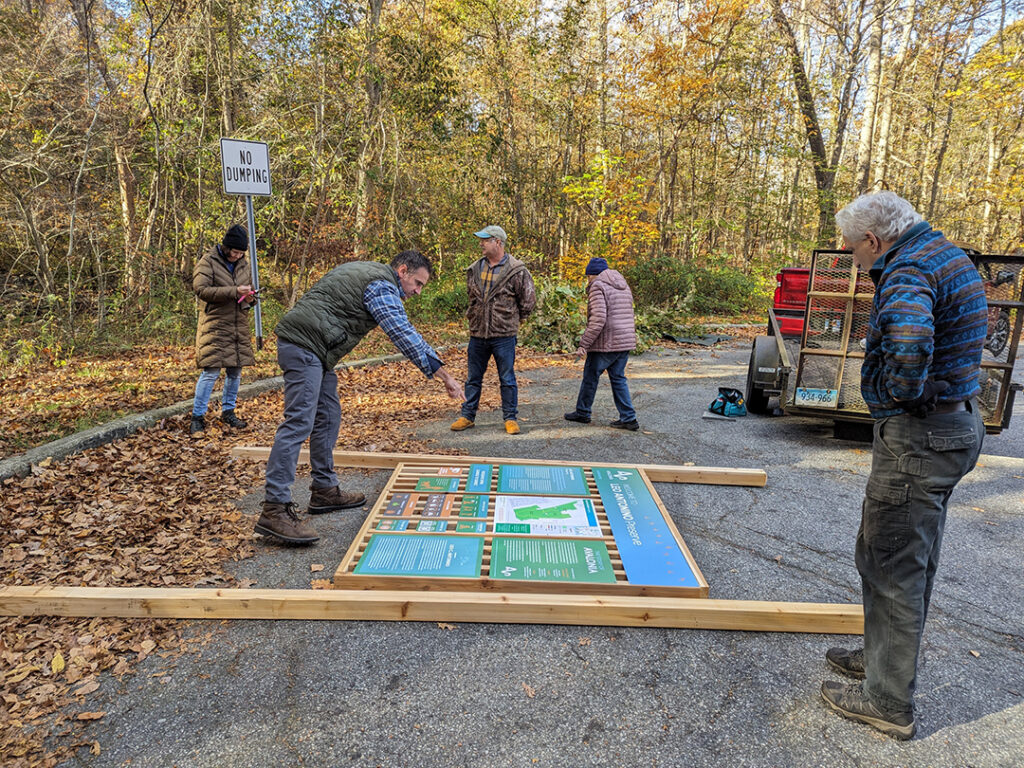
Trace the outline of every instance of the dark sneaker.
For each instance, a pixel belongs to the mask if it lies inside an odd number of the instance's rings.
[[[869,725],[896,739],[907,740],[913,738],[916,728],[912,713],[887,713],[875,706],[863,692],[862,684],[845,684],[829,681],[822,683],[821,694],[828,706],[846,718]]]
[[[617,420],[610,422],[610,427],[632,431],[637,431],[639,427],[637,420],[628,421]]]
[[[864,652],[863,648],[851,650],[839,647],[832,647],[826,653],[826,661],[833,669],[841,674],[851,678],[861,680],[865,679],[864,662]]]
[[[221,412],[220,421],[235,429],[245,429],[248,425],[246,421],[238,418],[235,414],[234,409]]]
[[[203,416],[192,415],[190,429],[190,434],[195,434],[203,432],[205,429],[205,420]]]
[[[282,504],[278,503],[264,502],[262,513],[254,528],[255,532],[276,538],[287,543],[305,545],[311,544],[317,541],[319,537],[311,525],[300,517],[295,511],[293,503]]]
[[[591,417],[583,415],[576,411],[564,414],[564,419],[568,421],[589,424],[591,421]]]
[[[361,506],[366,502],[365,494],[353,492],[342,492],[338,486],[320,489],[312,489],[308,510],[310,514],[322,514],[334,511]]]

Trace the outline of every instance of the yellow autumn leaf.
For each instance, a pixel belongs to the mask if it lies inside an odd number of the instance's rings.
[[[59,650],[54,656],[51,662],[51,669],[54,674],[58,674],[64,670],[66,665],[64,658]]]

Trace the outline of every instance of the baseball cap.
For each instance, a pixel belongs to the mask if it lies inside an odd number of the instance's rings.
[[[502,227],[495,225],[488,225],[481,230],[474,233],[475,236],[482,239],[495,238],[500,240],[503,244],[507,243],[507,235],[505,231]]]

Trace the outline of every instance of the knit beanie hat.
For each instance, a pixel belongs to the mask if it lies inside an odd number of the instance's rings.
[[[595,257],[590,260],[586,268],[585,273],[587,275],[598,275],[609,268],[608,262],[603,258]]]
[[[248,251],[248,238],[246,230],[240,225],[236,224],[229,228],[223,238],[222,243],[223,247],[230,249],[234,249],[244,251]]]

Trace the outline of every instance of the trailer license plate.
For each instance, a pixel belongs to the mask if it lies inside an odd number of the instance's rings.
[[[794,405],[799,406],[826,408],[836,408],[838,404],[838,397],[839,393],[838,389],[830,389],[808,388],[797,387],[795,391]]]

